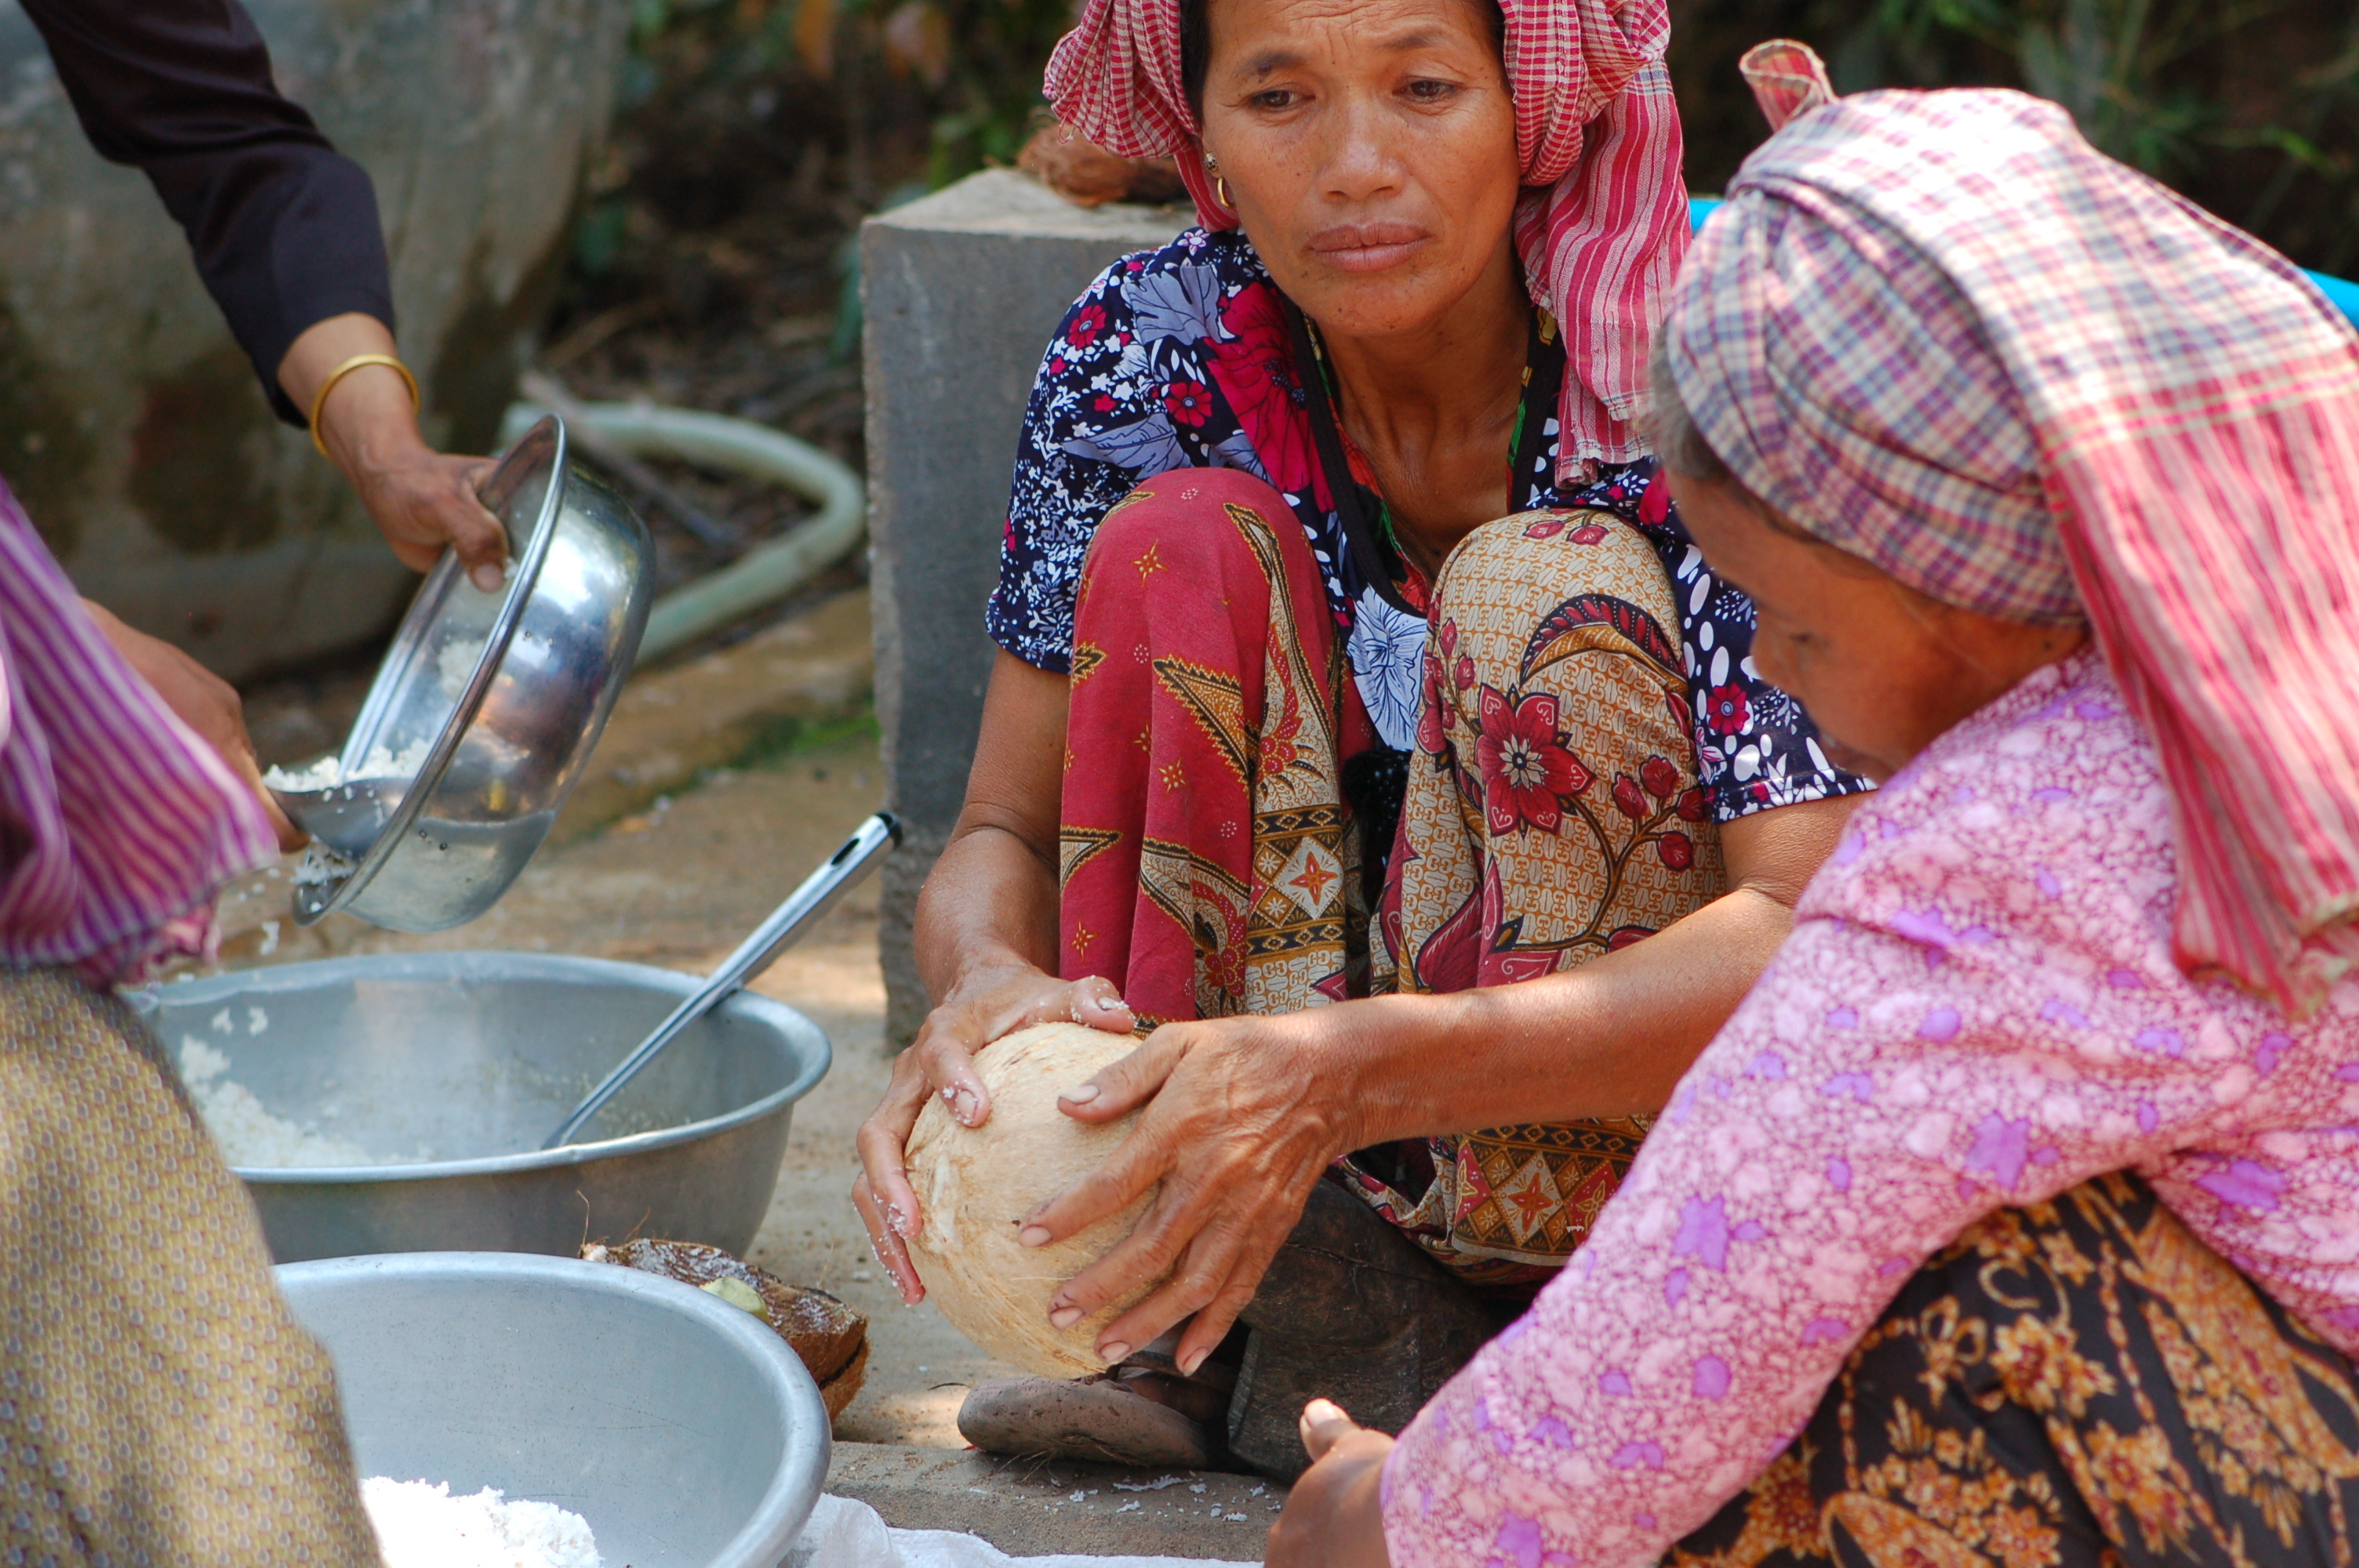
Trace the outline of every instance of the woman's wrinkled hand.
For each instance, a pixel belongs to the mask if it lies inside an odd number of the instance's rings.
[[[1344,1008],[1321,1008],[1289,1014],[1169,1024],[1152,1033],[1136,1050],[1060,1097],[1060,1109],[1081,1120],[1101,1123],[1146,1107],[1120,1148],[1091,1173],[1026,1217],[1018,1240],[1036,1248],[1074,1235],[1160,1186],[1132,1234],[1050,1296],[1049,1322],[1062,1329],[1120,1299],[1142,1283],[1169,1274],[1165,1283],[1106,1326],[1097,1340],[1098,1354],[1114,1362],[1192,1316],[1177,1349],[1180,1368],[1191,1374],[1226,1335],[1302,1213],[1312,1186],[1335,1158],[1352,1148],[1352,1091],[1333,1069],[1341,1059],[1332,1032],[1347,1016]]]
[[[490,593],[500,590],[508,543],[501,524],[483,505],[476,490],[494,470],[489,460],[440,454],[419,443],[386,457],[355,456],[346,463],[348,478],[398,561],[420,573],[433,567],[445,546],[454,549],[477,589]]]
[[[409,380],[385,363],[350,364],[367,356],[399,357],[389,327],[364,312],[347,312],[312,323],[296,337],[279,365],[277,382],[296,408],[316,415],[315,437],[363,502],[397,558],[408,568],[423,573],[434,566],[446,546],[454,550],[478,590],[499,592],[507,552],[506,532],[481,503],[476,488],[494,470],[488,460],[440,454],[428,445],[420,431]]]
[[[220,755],[224,763],[254,791],[270,822],[282,850],[295,850],[308,841],[308,836],[291,822],[264,784],[243,714],[242,700],[235,688],[174,645],[136,631],[103,607],[85,599],[82,605],[108,641],[177,716]]]
[[[897,1058],[885,1098],[856,1133],[856,1145],[864,1170],[853,1188],[853,1201],[869,1233],[872,1248],[905,1302],[913,1305],[924,1298],[924,1288],[908,1257],[905,1241],[919,1234],[926,1219],[905,1172],[905,1148],[920,1109],[930,1097],[940,1095],[962,1126],[981,1127],[990,1116],[990,1096],[972,1065],[975,1052],[1013,1031],[1041,1022],[1069,1022],[1119,1033],[1130,1033],[1135,1020],[1111,981],[1098,977],[1067,982],[1022,963],[985,970],[958,988],[927,1017],[915,1042]]]
[[[1300,1433],[1314,1464],[1293,1486],[1282,1514],[1269,1534],[1266,1559],[1266,1568],[1390,1568],[1381,1513],[1382,1471],[1396,1441],[1383,1433],[1358,1427],[1339,1406],[1320,1398],[1307,1403],[1300,1419]]]

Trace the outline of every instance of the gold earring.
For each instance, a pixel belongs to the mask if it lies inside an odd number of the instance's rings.
[[[1206,172],[1212,176],[1214,195],[1221,205],[1234,211],[1236,208],[1231,198],[1216,159],[1207,154],[1203,160]]]

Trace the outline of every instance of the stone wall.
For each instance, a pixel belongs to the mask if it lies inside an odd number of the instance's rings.
[[[889,806],[908,825],[905,847],[886,861],[879,936],[888,995],[887,1039],[903,1044],[913,1034],[928,1006],[912,963],[909,927],[918,892],[956,819],[978,733],[982,697],[995,651],[983,630],[984,605],[995,581],[1013,455],[1030,385],[1055,326],[1093,276],[1119,255],[1165,243],[1190,220],[1180,210],[1118,205],[1082,210],[1015,172],[993,169],[867,222],[861,236],[877,699]]]
[[[84,591],[234,678],[365,639],[391,622],[416,580],[392,559],[361,507],[303,434],[279,426],[191,266],[185,241],[139,173],[103,162],[84,139],[38,34],[16,5],[0,0],[0,77],[8,86],[0,123],[0,470]],[[389,246],[401,345],[425,388],[428,438],[459,449],[485,449],[559,276],[585,161],[604,135],[630,15],[628,0],[246,0],[270,48],[278,84],[374,177]]]

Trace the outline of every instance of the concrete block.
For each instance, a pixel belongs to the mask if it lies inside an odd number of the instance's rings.
[[[1073,1554],[1173,1557],[1258,1563],[1288,1493],[1284,1485],[1250,1476],[1180,1471],[1135,1470],[1059,1460],[1011,1459],[966,1451],[839,1442],[834,1444],[825,1490],[866,1503],[895,1528],[960,1530],[981,1537],[1012,1556]]]
[[[918,891],[956,820],[978,732],[982,697],[995,652],[982,627],[984,603],[995,583],[1015,448],[1032,381],[1056,324],[1092,277],[1117,256],[1166,243],[1192,219],[1181,209],[1113,205],[1083,210],[1013,170],[987,170],[863,225],[862,266],[877,704],[889,804],[909,828],[903,849],[885,863],[880,941],[888,995],[887,1040],[906,1043],[927,1011],[910,956],[910,924]]]

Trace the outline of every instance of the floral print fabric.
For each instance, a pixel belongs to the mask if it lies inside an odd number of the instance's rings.
[[[1452,552],[1435,591],[1421,718],[1382,912],[1383,937],[1402,992],[1445,992],[1513,983],[1566,969],[1640,940],[1701,908],[1724,891],[1721,845],[1686,738],[1687,687],[1670,629],[1677,624],[1674,592],[1647,541],[1634,528],[1596,512],[1525,514],[1480,527]],[[1353,1188],[1462,1276],[1481,1285],[1527,1284],[1550,1278],[1584,1239],[1636,1153],[1651,1117],[1493,1127],[1396,1148],[1389,1162],[1358,1157],[1348,1163]]]
[[[2348,1564],[2359,1497],[2359,1383],[2347,1358],[2265,1297],[2188,1229],[2140,1179],[2115,1172],[2044,1203],[1991,1215],[1918,1272],[1852,1354],[1801,1437],[1753,1485],[1665,1558],[1666,1568],[1834,1568],[1838,1563],[1976,1564],[2007,1568],[2164,1568],[2164,1564]]]
[[[1421,689],[1425,619],[1388,602],[1362,575],[1315,456],[1306,390],[1299,381],[1281,296],[1242,232],[1190,229],[1160,250],[1129,255],[1101,274],[1064,319],[1035,384],[1019,444],[999,580],[985,618],[993,640],[1037,667],[1065,674],[1072,654],[1074,596],[1091,538],[1108,513],[1141,481],[1181,467],[1237,469],[1276,486],[1304,530],[1363,701],[1383,742],[1404,752],[1413,748]],[[1800,708],[1750,670],[1751,602],[1708,572],[1646,462],[1605,468],[1597,485],[1579,491],[1559,489],[1555,410],[1527,406],[1525,417],[1547,422],[1528,470],[1515,474],[1512,510],[1604,506],[1640,524],[1677,587],[1680,643],[1693,733],[1716,819],[1867,787],[1830,764]],[[1561,373],[1533,374],[1533,385],[1557,385]]]
[[[1919,1265],[1993,1211],[2039,1203],[2108,1170],[2136,1171],[2197,1236],[2345,1354],[2359,1345],[2359,984],[2338,985],[2317,1013],[2299,1022],[2224,982],[2190,980],[2173,962],[2174,830],[2154,744],[2126,711],[2100,656],[2087,649],[2041,670],[1946,734],[1854,813],[1842,845],[1799,901],[1794,932],[1723,1031],[1694,1063],[1582,1249],[1525,1316],[1453,1380],[1404,1435],[1386,1469],[1386,1530],[1397,1568],[1471,1562],[1636,1563],[1651,1560],[1756,1478],[1803,1428],[1851,1352]]]

